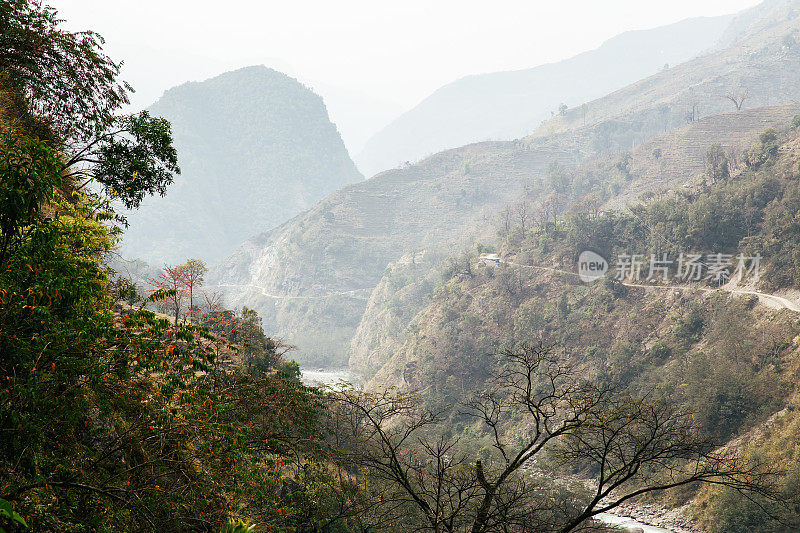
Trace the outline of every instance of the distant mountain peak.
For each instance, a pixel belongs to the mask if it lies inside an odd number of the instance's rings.
[[[228,72],[200,82],[188,82],[168,90],[148,110],[171,121],[182,173],[170,188],[165,198],[148,198],[138,211],[129,213],[130,228],[126,233],[122,248],[123,255],[145,259],[152,263],[175,262],[194,256],[213,261],[229,253],[248,237],[276,226],[308,208],[334,190],[363,178],[351,160],[335,126],[330,120],[323,99],[294,78],[263,65],[254,65]]]
[[[607,40],[597,49],[579,54],[566,60],[521,70],[466,76],[440,88],[415,107],[396,119],[368,141],[363,151],[355,156],[359,168],[368,176],[380,171],[395,167],[407,161],[413,162],[438,151],[484,140],[510,140],[530,134],[563,103],[571,107],[604,95],[657,72],[667,64],[674,65],[693,58],[713,47],[734,16],[728,16],[691,18],[666,26],[646,30],[628,31]]]

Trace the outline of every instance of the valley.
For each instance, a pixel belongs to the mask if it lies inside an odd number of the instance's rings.
[[[278,533],[600,533],[788,533],[800,530],[800,0],[744,1],[733,14],[711,3],[624,6],[621,2],[539,5],[341,4],[193,6],[191,10],[145,0],[122,23],[102,6],[82,6],[111,37],[77,30],[87,18],[67,22],[47,1],[0,0],[0,531]],[[159,69],[194,73],[145,109],[132,109],[128,71],[155,83]],[[462,72],[385,125],[389,115],[449,72]],[[129,70],[107,54],[121,49],[154,64]],[[294,77],[259,63],[282,64]],[[65,12],[81,14],[78,0]]]

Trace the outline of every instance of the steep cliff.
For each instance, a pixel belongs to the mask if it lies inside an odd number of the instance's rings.
[[[245,239],[282,223],[342,186],[362,179],[349,157],[335,126],[330,121],[322,99],[294,79],[265,67],[250,67],[220,75],[207,81],[187,83],[169,90],[148,110],[171,121],[182,173],[164,196],[147,199],[139,210],[128,213],[129,227],[121,250],[125,256],[144,259],[155,264],[184,261],[187,257],[198,257],[212,262],[228,254]]]

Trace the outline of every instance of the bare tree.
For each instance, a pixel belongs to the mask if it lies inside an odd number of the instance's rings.
[[[686,120],[689,124],[699,119],[699,105],[697,102],[693,102],[689,111],[688,110],[686,116]]]
[[[166,297],[165,301],[168,310],[174,313],[174,322],[176,326],[179,320],[182,308],[184,303],[186,282],[186,272],[182,266],[174,266],[166,265],[159,273],[158,277],[149,279],[148,282],[155,290],[154,294],[162,291]]]
[[[706,171],[706,176],[710,179],[712,183],[716,183],[720,181],[727,181],[730,176],[730,164],[727,155],[720,144],[717,143],[710,146],[706,153],[705,159]]]
[[[544,211],[548,213],[552,217],[554,232],[558,227],[558,218],[562,213],[564,208],[565,200],[563,196],[556,192],[551,192],[544,200]]]
[[[741,110],[745,101],[749,96],[749,90],[741,90],[739,91],[726,93],[724,97],[729,100],[733,103],[737,111]]]
[[[560,361],[551,348],[540,345],[502,352],[502,368],[483,392],[462,407],[485,428],[492,445],[490,455],[479,460],[456,438],[445,438],[439,428],[446,419],[445,413],[424,409],[418,398],[408,394],[373,394],[350,390],[332,393],[333,402],[349,421],[349,441],[341,448],[373,484],[375,513],[386,518],[393,512],[393,523],[404,521],[404,530],[494,532],[519,531],[559,531],[564,533],[592,527],[592,518],[640,495],[695,483],[714,483],[731,487],[744,493],[776,497],[769,485],[774,475],[728,451],[721,451],[697,433],[690,414],[674,410],[665,402],[637,399],[579,378],[574,369]],[[582,467],[593,474],[588,491],[580,496],[561,490],[548,475],[533,476],[525,471],[546,456],[554,466]]]
[[[511,208],[507,206],[500,211],[500,221],[502,229],[503,235],[505,238],[510,234],[512,225],[513,216],[513,212]]]
[[[600,208],[602,204],[599,197],[596,193],[589,193],[582,198],[581,204],[591,216],[595,220],[599,215]]]
[[[726,153],[729,162],[730,170],[733,171],[737,170],[739,168],[740,160],[740,149],[734,146],[728,149]]]
[[[201,293],[203,312],[206,313],[218,312],[224,309],[224,299],[222,294],[217,291],[202,291]]]
[[[520,230],[521,235],[523,239],[526,237],[531,214],[528,202],[522,200],[513,205],[513,211]]]

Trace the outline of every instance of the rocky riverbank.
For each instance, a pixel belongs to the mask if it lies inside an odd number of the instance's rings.
[[[629,504],[620,506],[613,511],[614,514],[620,516],[629,516],[640,522],[665,529],[671,530],[675,533],[702,533],[703,530],[693,521],[685,516],[686,506],[672,509],[666,509],[655,504],[641,504]]]

